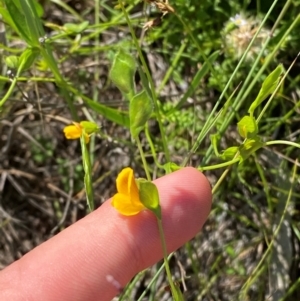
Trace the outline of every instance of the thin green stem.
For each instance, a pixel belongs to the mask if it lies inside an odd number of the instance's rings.
[[[138,41],[137,39],[131,23],[127,12],[122,1],[123,0],[119,0],[119,4],[121,7],[128,25],[130,31],[135,45],[140,59],[150,87],[151,92],[156,116],[160,131],[166,160],[168,163],[170,160],[170,155],[167,143],[165,131],[162,122],[161,115],[159,109],[158,102],[155,90],[155,87],[148,67],[145,60]]]
[[[209,170],[213,170],[216,169],[221,168],[232,165],[240,161],[240,158],[235,158],[231,160],[226,162],[214,165],[202,167],[198,167],[197,169],[201,171]]]
[[[212,64],[209,60],[205,53],[202,49],[197,40],[194,36],[188,24],[181,17],[181,16],[175,13],[176,16],[182,24],[185,29],[193,42],[197,48],[197,49],[204,60],[208,65],[208,67],[210,70],[215,79],[219,80],[218,79],[220,76],[215,70]],[[226,93],[226,91],[224,88],[223,92]]]
[[[150,175],[148,167],[144,154],[141,144],[139,137],[138,136],[134,139],[136,139],[137,144],[140,154],[143,164],[146,175],[147,180],[150,181],[152,180]]]
[[[149,132],[149,128],[148,125],[146,125],[145,130],[145,134],[149,145],[151,150],[152,156],[156,166],[160,168],[163,168],[163,164],[162,166],[158,161],[154,145]]]
[[[229,166],[222,174],[220,178],[219,178],[217,182],[214,186],[212,190],[212,194],[214,194],[217,190],[222,182],[229,171],[231,166],[232,165],[240,160],[239,158],[236,158],[232,160],[224,163],[211,166],[203,167],[197,169],[202,171],[206,170],[210,170],[218,168],[221,168],[225,166]],[[288,145],[293,147],[300,148],[300,144],[291,141],[281,140],[275,140],[273,141],[269,141],[265,143],[265,146],[268,146],[277,144],[281,144]]]
[[[219,178],[217,182],[212,189],[212,194],[214,195],[221,184],[225,178],[229,171],[231,167],[230,165],[222,174],[220,178]]]
[[[267,102],[260,113],[256,121],[258,123],[259,123],[264,114],[267,110],[275,96],[281,86],[285,80],[290,71],[294,65],[299,55],[299,52],[297,56],[289,67],[287,71],[281,79],[276,88]]]
[[[16,77],[17,82],[24,81],[29,82],[33,81],[40,82],[55,82],[55,80],[54,78],[44,77],[37,77],[33,76],[35,77]],[[12,80],[9,77],[1,76],[0,77],[0,81],[10,82]]]
[[[165,263],[163,263],[159,268],[155,275],[154,276],[148,284],[145,290],[144,291],[137,300],[137,301],[141,301],[144,300],[145,294],[146,296],[147,291],[149,291],[151,287],[157,280],[159,276],[162,272],[165,266]],[[170,260],[174,253],[172,253],[168,256],[167,261],[169,261]]]
[[[100,5],[99,0],[95,0],[95,17],[94,15],[95,20],[95,24],[96,26],[99,25],[100,13]],[[98,89],[96,84],[93,88],[93,100],[96,101],[98,100]],[[94,73],[94,80],[97,84],[98,83],[100,75],[99,76],[100,69],[98,68],[97,67]],[[99,47],[100,45],[100,34],[96,34],[98,35],[95,35],[95,47]],[[95,62],[96,66],[98,66],[100,61],[99,54],[97,51],[95,54]]]
[[[0,108],[1,108],[10,96],[17,83],[17,77],[14,77],[8,90],[2,99],[1,98],[0,104]]]
[[[157,220],[159,230],[160,238],[162,245],[164,262],[168,280],[171,287],[172,294],[174,292],[176,292],[176,289],[173,282],[171,273],[168,260],[167,248],[163,229],[162,222],[158,217]]]
[[[256,266],[251,274],[248,279],[243,286],[241,290],[241,294],[242,300],[244,300],[248,291],[250,286],[255,278],[255,276],[259,271],[262,267],[262,265],[265,261],[272,250],[276,237],[277,237],[282,225],[286,215],[288,207],[292,198],[293,186],[295,182],[297,168],[297,164],[298,162],[296,161],[293,172],[292,176],[291,185],[289,192],[284,209],[277,227],[274,232],[274,234],[270,243],[266,251],[262,257],[260,261]]]
[[[266,146],[278,144],[283,144],[291,146],[298,148],[300,148],[300,144],[290,141],[282,140],[276,140],[272,141],[269,141],[265,143]]]
[[[100,7],[99,0],[94,0],[95,5],[94,16],[94,22],[96,26],[99,25],[100,13]],[[94,157],[95,151],[94,153],[95,145],[95,136],[94,134],[91,138],[89,146],[89,150],[91,165],[93,165],[94,161]],[[93,86],[93,100],[97,102],[98,100],[99,94],[98,90],[98,86],[97,84]],[[96,68],[94,74],[94,82],[97,83],[99,82],[99,68]],[[100,40],[99,42],[100,37],[100,33],[97,35],[95,35],[95,46],[96,48],[100,46]],[[99,52],[95,51],[95,63],[97,67],[99,64]],[[95,112],[93,112],[94,118],[95,116]]]
[[[288,0],[285,4],[280,13],[280,14],[277,19],[275,23],[272,28],[271,32],[272,34],[270,35],[273,35],[274,31],[277,27],[278,26],[280,21],[282,20],[284,15],[287,11],[290,5],[293,1],[294,0]]]
[[[182,55],[182,54],[186,47],[188,43],[188,41],[186,40],[184,40],[181,45],[181,46],[176,55],[172,60],[172,64],[171,65],[167,71],[157,90],[157,93],[160,94],[160,93],[165,86],[170,77],[176,66],[178,66],[178,62]]]

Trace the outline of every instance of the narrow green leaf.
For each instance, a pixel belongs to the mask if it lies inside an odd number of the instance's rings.
[[[254,117],[248,116],[244,116],[238,123],[238,131],[241,137],[244,138],[253,138],[257,135],[258,131],[257,123]]]
[[[145,179],[137,179],[136,181],[138,185],[139,189],[139,195],[140,199],[144,206],[155,214],[155,216],[161,220],[161,210],[158,191],[156,185],[153,183]]]
[[[100,114],[105,117],[109,120],[127,128],[130,128],[130,124],[129,117],[127,113],[101,104],[97,102],[90,100],[85,97],[82,97],[83,101],[92,109],[97,113]]]
[[[256,137],[252,139],[247,139],[244,144],[239,147],[239,149],[242,159],[240,162],[240,163],[244,161],[252,154],[256,151],[261,148],[265,145],[264,142],[262,142],[261,138],[257,136],[258,137]]]
[[[44,12],[43,6],[38,2],[36,0],[34,1],[33,1],[35,8],[35,9],[37,13],[38,18],[41,18],[43,16]]]
[[[171,285],[172,295],[175,301],[183,301],[185,300],[180,288],[180,286],[177,286],[175,283],[172,287]]]
[[[82,156],[83,166],[85,174],[84,178],[84,182],[86,194],[87,202],[90,211],[94,211],[94,197],[93,193],[92,176],[92,170],[90,160],[90,158],[85,139],[85,131],[83,128],[82,134],[80,138],[81,149],[82,151]]]
[[[252,116],[255,110],[267,97],[273,93],[277,86],[280,80],[281,75],[283,72],[283,67],[280,63],[277,67],[264,81],[257,97],[251,105],[248,111],[248,113]]]
[[[20,1],[22,9],[23,10],[27,26],[31,39],[31,46],[34,47],[39,47],[39,38],[44,36],[45,34],[41,21],[36,10],[35,2],[32,0],[24,0]]]
[[[17,32],[27,44],[32,45],[31,34],[30,36],[29,28],[28,28],[25,16],[23,13],[19,0],[4,0],[7,9],[6,13],[4,9],[1,10],[1,14],[4,18]]]
[[[130,102],[130,109],[129,113],[130,123],[130,127],[131,135],[135,138],[144,127],[146,123],[149,119],[151,116],[153,108],[151,99],[148,96],[148,95],[144,89],[143,91],[138,94],[136,94]]]
[[[0,12],[1,18],[4,22],[5,23],[9,25],[11,27],[12,27],[15,32],[19,34],[18,35],[22,37],[21,33],[19,31],[10,15],[9,11],[5,8],[4,7],[0,7]],[[1,5],[1,1],[0,3]]]

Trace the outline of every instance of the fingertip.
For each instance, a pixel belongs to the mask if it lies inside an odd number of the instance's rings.
[[[212,200],[211,185],[203,173],[192,167],[187,167],[166,176],[155,181],[158,187],[160,195],[161,203],[163,210],[163,221],[165,226],[166,236],[170,246],[170,251],[173,251],[195,236],[200,231],[210,212]]]
[[[211,207],[212,201],[212,187],[206,176],[201,172],[195,168],[191,167],[187,167],[182,170],[182,171],[188,180],[193,178],[193,180],[190,185],[191,191],[194,192],[195,197],[197,202],[199,202],[201,209],[206,217],[209,215]]]
[[[202,219],[206,220],[211,208],[212,197],[211,186],[208,180],[203,173],[192,167],[186,167],[182,169],[157,180],[156,182],[161,196],[162,203],[168,203],[169,206],[174,206],[183,205],[184,207],[188,207],[193,211],[189,213],[193,215],[198,215],[197,213],[201,212]],[[175,196],[174,198],[171,196]]]

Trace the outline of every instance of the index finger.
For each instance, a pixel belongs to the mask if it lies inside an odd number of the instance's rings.
[[[98,209],[48,241],[39,246],[0,273],[0,287],[5,288],[0,291],[0,300],[17,301],[21,300],[40,301],[74,300],[87,301],[110,301],[118,292],[117,288],[106,278],[110,276],[123,286],[138,272],[153,264],[162,258],[162,250],[155,217],[151,212],[146,211],[131,217],[121,216],[111,205],[109,200]],[[155,181],[159,191],[163,216],[163,224],[168,251],[173,251],[192,238],[201,228],[209,213],[211,204],[211,191],[209,183],[203,174],[192,168],[184,168],[184,169],[161,178]]]

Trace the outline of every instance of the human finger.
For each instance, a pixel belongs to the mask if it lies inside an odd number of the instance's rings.
[[[12,301],[27,300],[33,301],[37,300],[52,301],[62,300],[99,301],[110,301],[118,292],[118,288],[114,283],[123,287],[135,274],[158,261],[162,258],[162,250],[155,217],[151,212],[145,211],[135,216],[127,217],[120,215],[111,205],[109,200],[98,209],[46,242],[36,248],[2,271],[0,275],[0,300],[8,300]],[[201,228],[209,213],[211,204],[211,188],[205,176],[193,168],[185,168],[156,180],[155,183],[158,187],[163,215],[163,225],[168,251],[174,251],[194,236]]]

